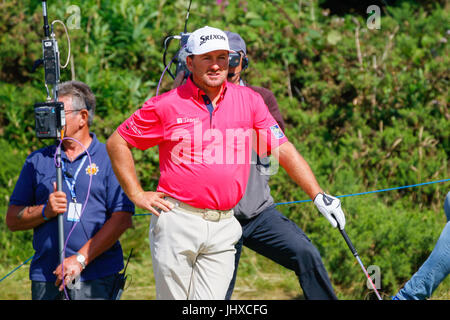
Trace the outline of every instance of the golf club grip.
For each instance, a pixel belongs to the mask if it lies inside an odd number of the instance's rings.
[[[344,229],[339,229],[344,239],[354,256],[357,256],[358,254],[356,250],[348,236]]]

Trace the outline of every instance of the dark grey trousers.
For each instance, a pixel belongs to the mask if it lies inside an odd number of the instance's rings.
[[[67,294],[70,300],[110,300],[113,295],[114,285],[117,274],[102,278],[88,281],[81,281],[71,289],[66,288]],[[66,299],[66,295],[64,291],[59,292],[59,287],[55,286],[54,282],[32,281],[31,290],[32,296],[32,300],[59,300]]]

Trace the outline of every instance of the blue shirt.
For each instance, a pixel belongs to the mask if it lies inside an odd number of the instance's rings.
[[[87,152],[83,152],[71,163],[62,149],[61,156],[64,166],[64,170],[68,172],[69,176],[74,176],[78,168],[81,168],[76,178],[74,191],[76,195],[76,201],[84,205],[87,196],[90,174],[92,174],[92,179],[89,198],[80,220],[75,227],[68,241],[65,253],[66,257],[72,256],[90,239],[98,232],[114,212],[123,211],[134,213],[134,205],[123,192],[115,176],[104,144],[99,142],[95,135],[91,133],[93,139],[88,149],[91,160],[91,165],[88,158],[83,162]],[[30,154],[26,160],[10,200],[10,205],[28,206],[45,204],[50,194],[53,190],[53,184],[56,180],[56,169],[54,159],[56,145],[45,147]],[[56,281],[53,272],[59,264],[57,219],[54,218],[34,228],[33,239],[33,246],[35,253],[30,268],[30,279],[37,281]],[[114,245],[91,262],[81,274],[81,281],[96,279],[119,272],[123,267],[123,252],[118,240]],[[65,242],[70,231],[76,222],[70,220],[66,211],[64,215],[64,236]],[[72,199],[71,193],[63,173],[62,190],[66,193],[68,202],[67,209]]]

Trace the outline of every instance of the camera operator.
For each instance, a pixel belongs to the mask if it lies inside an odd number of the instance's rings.
[[[95,96],[87,85],[81,82],[69,81],[59,85],[59,101],[63,102],[66,119],[63,136],[71,138],[62,141],[61,163],[63,174],[62,191],[57,191],[54,156],[56,145],[48,146],[31,153],[26,160],[11,197],[6,217],[6,224],[11,231],[33,229],[33,245],[35,252],[30,268],[32,299],[41,300],[63,299],[63,277],[70,299],[80,300],[97,299],[111,299],[115,280],[119,271],[123,268],[123,255],[121,246],[118,240],[121,234],[132,225],[132,216],[135,207],[123,192],[115,176],[104,144],[98,141],[95,134],[90,132],[95,109]],[[64,214],[65,259],[62,267],[59,261],[57,215]],[[67,240],[69,232],[74,227],[73,231]]]

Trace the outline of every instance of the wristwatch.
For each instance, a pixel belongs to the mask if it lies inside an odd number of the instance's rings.
[[[86,265],[85,260],[86,262],[86,260],[85,256],[79,253],[77,253],[76,258],[76,259],[81,265],[83,270],[85,269]]]

